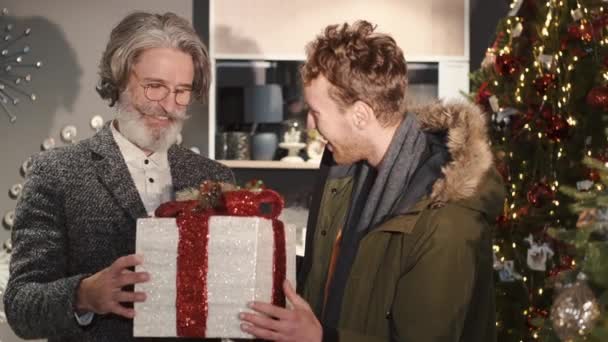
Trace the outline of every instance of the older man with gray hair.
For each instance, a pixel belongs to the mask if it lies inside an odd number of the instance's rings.
[[[136,219],[152,215],[158,205],[173,198],[174,192],[200,184],[204,180],[234,182],[233,174],[228,168],[176,145],[177,138],[187,117],[186,110],[194,100],[204,100],[209,88],[210,66],[207,51],[189,22],[171,13],[153,14],[138,12],[127,16],[113,30],[100,64],[98,94],[117,110],[116,118],[93,137],[74,145],[45,152],[36,159],[17,206],[12,238],[14,247],[10,269],[10,278],[4,298],[8,322],[17,334],[24,338],[47,338],[51,341],[132,341],[133,302],[145,301],[147,294],[132,291],[133,285],[150,280],[149,273],[132,271],[134,267],[144,262],[142,256],[134,254]]]

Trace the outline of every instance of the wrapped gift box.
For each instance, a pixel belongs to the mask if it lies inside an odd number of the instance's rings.
[[[197,235],[200,231],[193,229],[197,233],[188,237],[179,226],[198,219],[191,217],[139,219],[137,224],[136,253],[144,255],[144,264],[137,269],[151,273],[151,281],[136,285],[135,290],[146,292],[147,301],[135,304],[134,337],[169,337],[252,338],[252,336],[241,331],[238,313],[249,310],[246,306],[249,301],[258,301],[283,304],[282,279],[286,278],[295,284],[296,234],[294,225],[283,225],[280,221],[257,216],[208,215],[207,234]]]

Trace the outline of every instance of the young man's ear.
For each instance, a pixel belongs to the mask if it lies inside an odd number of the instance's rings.
[[[362,101],[356,101],[353,105],[352,110],[353,108],[353,113],[352,117],[354,126],[359,129],[363,129],[368,125],[374,120],[376,119],[375,114],[373,108],[366,103]]]

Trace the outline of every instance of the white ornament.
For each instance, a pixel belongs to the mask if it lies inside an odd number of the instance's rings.
[[[12,209],[11,211],[8,211],[4,216],[3,221],[6,227],[10,229],[11,228],[14,226],[15,217],[15,213]]]
[[[493,265],[494,269],[498,272],[499,277],[502,282],[513,282],[522,279],[522,276],[514,270],[514,260],[508,260],[502,261],[498,259],[498,258],[495,252],[493,255]]]
[[[545,243],[541,245],[535,245],[528,249],[527,256],[527,263],[529,268],[536,271],[546,271],[546,267],[547,259],[550,259],[554,254],[553,250]]]
[[[41,146],[43,151],[49,150],[55,147],[56,145],[55,141],[51,136],[43,141]]]
[[[515,38],[519,37],[523,31],[523,26],[521,22],[518,22],[514,28],[512,29],[511,34],[512,37]]]
[[[510,7],[511,9],[508,14],[508,16],[516,16],[520,9],[523,4],[523,0],[515,0],[511,5]]]
[[[95,116],[91,118],[90,123],[90,127],[96,131],[98,131],[103,128],[104,122],[104,121],[103,117],[99,115],[95,115]]]
[[[31,170],[32,166],[32,159],[30,156],[29,158],[25,160],[22,164],[21,169],[23,176],[27,176]]]
[[[549,259],[554,255],[554,251],[553,251],[546,242],[540,245],[535,242],[532,234],[529,234],[527,238],[524,239],[530,246],[527,253],[527,263],[529,268],[536,271],[546,271],[546,265],[547,259]]]
[[[571,10],[571,15],[574,21],[578,21],[583,18],[583,13],[581,9],[579,8]]]
[[[554,57],[550,55],[545,54],[541,54],[538,58],[538,62],[546,69],[551,69],[551,68],[553,64]]]
[[[580,181],[576,183],[577,190],[580,191],[588,191],[593,185],[595,183],[589,180],[583,180],[585,181]]]
[[[194,146],[190,148],[191,151],[195,153],[200,155],[201,152],[199,148],[195,146]]]
[[[77,128],[73,125],[67,125],[62,129],[61,133],[61,137],[64,142],[69,143],[74,143],[77,135]]]
[[[9,193],[12,199],[13,198],[17,198],[21,194],[23,187],[23,185],[18,183],[19,184],[15,184],[10,188]]]
[[[503,263],[503,267],[499,271],[499,277],[502,282],[513,282],[517,280],[521,280],[522,276],[514,270],[514,261],[512,260],[508,260]]]
[[[489,100],[490,105],[493,111],[494,112],[498,112],[500,109],[499,101],[497,97],[494,95],[492,95]]]

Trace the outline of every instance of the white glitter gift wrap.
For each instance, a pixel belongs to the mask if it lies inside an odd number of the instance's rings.
[[[210,216],[209,223],[207,291],[208,306],[206,338],[254,338],[241,331],[238,313],[249,310],[245,305],[251,301],[271,302],[273,278],[274,234],[271,220],[258,217]],[[151,273],[151,281],[136,285],[135,290],[145,292],[148,299],[144,302],[135,304],[134,337],[176,337],[176,278],[179,234],[175,218],[145,218],[137,221],[136,253],[144,255],[144,264],[136,269]],[[285,224],[286,276],[295,287],[296,233],[293,225]]]

